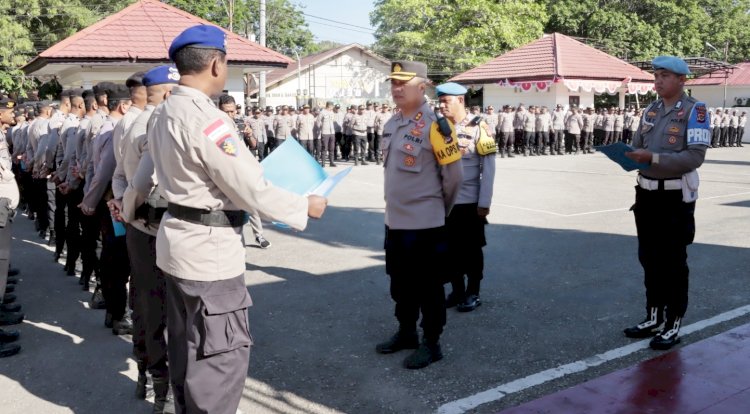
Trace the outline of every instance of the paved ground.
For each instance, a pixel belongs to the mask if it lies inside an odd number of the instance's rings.
[[[430,413],[449,403],[530,375],[628,345],[620,330],[644,316],[642,277],[636,254],[635,226],[629,208],[633,200],[634,173],[625,173],[600,154],[558,157],[499,159],[494,202],[487,231],[486,276],[482,294],[484,305],[471,315],[450,312],[443,342],[445,360],[417,373],[400,368],[404,353],[384,357],[374,353],[374,344],[391,335],[395,326],[384,268],[382,172],[377,166],[357,167],[333,194],[327,215],[302,234],[268,227],[266,237],[274,243],[268,251],[248,247],[247,283],[255,303],[249,312],[254,341],[245,395],[240,408],[246,413]],[[63,276],[62,266],[52,262],[52,252],[33,234],[31,222],[21,215],[14,230],[13,262],[24,271],[18,292],[28,320],[21,326],[23,353],[0,361],[0,403],[3,413],[147,413],[150,405],[132,398],[135,371],[129,338],[114,336],[103,327],[103,312],[86,309],[87,294],[81,292],[75,278]],[[689,249],[691,270],[691,303],[685,323],[690,324],[750,304],[748,276],[750,239],[750,148],[712,150],[701,172],[702,184],[696,217],[698,232],[695,244]],[[471,412],[490,414],[654,356],[653,351],[641,350],[583,371],[506,395],[501,400],[476,406]],[[688,335],[683,340],[688,344],[750,321],[746,314]]]

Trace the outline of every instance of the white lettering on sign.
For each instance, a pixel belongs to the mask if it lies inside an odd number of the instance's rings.
[[[687,130],[687,135],[688,145],[694,145],[698,144],[703,145],[710,145],[711,139],[711,134],[709,129],[705,128],[692,128]]]

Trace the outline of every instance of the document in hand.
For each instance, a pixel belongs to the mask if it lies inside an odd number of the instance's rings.
[[[626,171],[634,171],[632,170],[647,168],[648,164],[639,163],[629,158],[624,154],[634,151],[635,149],[629,145],[621,142],[616,142],[616,143],[604,146],[595,146],[594,148],[604,154],[613,161],[622,167]]]
[[[265,178],[276,186],[301,195],[308,195],[312,194],[327,197],[331,192],[350,171],[352,167],[347,168],[333,176],[329,176],[315,159],[294,139],[287,139],[260,163],[263,167]]]

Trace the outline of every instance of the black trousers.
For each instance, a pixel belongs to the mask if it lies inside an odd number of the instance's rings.
[[[127,291],[127,285],[130,273],[130,267],[125,236],[115,236],[112,220],[106,203],[103,199],[97,207],[96,214],[100,223],[102,242],[102,246],[100,258],[100,278],[102,290],[106,303],[107,312],[112,315],[113,320],[121,320],[125,314],[128,296]]]
[[[374,158],[373,141],[375,137],[375,136],[374,132],[372,132],[368,131],[366,136],[368,145],[367,150],[367,161],[374,160]]]
[[[514,132],[502,132],[498,135],[499,137],[498,144],[498,148],[500,152],[505,151],[509,152],[512,150],[514,142]]]
[[[61,254],[65,246],[66,238],[66,224],[67,226],[66,218],[67,196],[63,194],[57,189],[55,189],[55,201],[54,224],[54,229],[56,234],[55,245],[55,250],[57,254]]]
[[[604,134],[604,138],[603,145],[608,145],[613,143],[614,141],[614,131],[605,131]]]
[[[466,295],[479,294],[480,282],[483,278],[483,264],[484,260],[482,248],[486,245],[485,228],[487,221],[485,217],[480,217],[477,213],[478,203],[456,204],[446,219],[450,257],[454,258],[451,264],[451,281],[453,292],[462,295],[465,291]],[[464,275],[468,281],[468,288],[465,284]]]
[[[601,129],[594,129],[594,145],[597,146],[602,145],[604,140],[604,131]]]
[[[132,272],[130,288],[131,292],[133,313],[133,347],[139,372],[149,371],[155,377],[168,378],[166,331],[166,295],[165,274],[156,266],[156,238],[128,224],[126,235],[126,239]]]
[[[451,277],[443,259],[447,257],[448,249],[446,226],[421,230],[392,230],[386,227],[384,248],[386,252],[386,273],[390,276],[391,282],[390,291],[395,304],[395,315],[402,331],[415,331],[417,322],[420,318],[425,340],[432,342],[438,341],[446,322],[445,295],[443,285]]]
[[[378,134],[376,133],[373,139],[372,148],[374,156],[375,161],[382,161],[381,147],[382,141],[382,134]]]
[[[55,198],[55,191],[54,184],[48,182],[47,178],[33,179],[35,211],[37,226],[40,231],[46,231],[49,229],[54,229],[55,209],[56,205]]]
[[[533,131],[524,131],[522,147],[524,151],[528,150],[530,149],[530,145],[534,143],[535,137],[535,132]]]
[[[345,135],[344,138],[344,145],[342,148],[342,157],[348,161],[351,155],[353,149],[354,143],[354,135]]]
[[[256,151],[259,161],[261,161],[265,158],[266,154],[265,153],[267,145],[265,143],[258,141],[256,145]]]
[[[359,135],[354,135],[353,146],[353,157],[357,160],[364,160],[368,151],[368,146],[367,137]]]
[[[314,142],[311,138],[310,140],[301,140],[300,143],[303,148],[312,156],[314,156],[315,150],[314,146]]]
[[[80,249],[82,262],[82,269],[81,278],[88,281],[93,274],[100,275],[99,260],[97,253],[97,242],[101,234],[101,221],[96,214],[90,216],[84,215],[79,210],[81,221],[81,228],[82,232]],[[83,189],[83,183],[79,188]]]
[[[75,264],[81,254],[82,238],[82,213],[78,206],[82,201],[83,197],[82,185],[78,188],[70,191],[65,197],[67,208],[67,216],[68,220],[64,235],[68,249],[66,261],[66,266],[75,268]],[[58,234],[58,238],[63,236]]]
[[[621,142],[623,137],[623,131],[614,131],[613,140],[613,142]]]
[[[214,414],[235,414],[242,396],[249,363],[250,349],[252,343],[246,309],[252,304],[242,275],[231,279],[211,282],[184,280],[166,274],[167,314],[169,372],[177,414],[209,413]]]
[[[728,140],[728,127],[721,127],[720,138],[720,145],[723,146],[727,146]]]
[[[646,307],[666,307],[667,316],[672,318],[684,316],[688,303],[688,282],[689,270],[687,262],[687,246],[693,243],[695,232],[695,222],[694,218],[695,202],[683,203],[681,190],[663,190],[649,191],[636,186],[636,201],[631,209],[634,213],[638,237],[638,256],[644,271],[644,282],[646,289]]]
[[[745,127],[738,127],[737,130],[737,141],[736,139],[737,146],[741,146],[743,137],[744,137],[744,131]]]
[[[569,152],[578,151],[579,149],[580,134],[570,134],[569,132],[566,142],[566,151]]]
[[[564,134],[565,134],[564,130],[553,130],[551,136],[550,140],[550,144],[552,148],[552,152],[556,152],[558,153],[562,152],[564,143]]]
[[[737,128],[735,127],[729,127],[729,131],[728,136],[729,134],[728,142],[729,146],[734,146],[735,144],[736,137],[737,133]]]
[[[343,132],[335,132],[335,160],[337,160],[342,156],[345,143],[344,137],[342,133]]]
[[[335,134],[326,134],[321,136],[320,140],[321,142],[321,151],[319,154],[319,162],[324,163],[327,157],[330,164],[334,164],[335,152]]]
[[[535,146],[541,151],[539,152],[544,152],[545,147],[550,144],[549,143],[549,131],[543,131],[539,132],[536,132],[536,141]]]
[[[588,151],[592,150],[593,142],[593,131],[587,131],[583,130],[581,136],[581,147],[584,151]]]

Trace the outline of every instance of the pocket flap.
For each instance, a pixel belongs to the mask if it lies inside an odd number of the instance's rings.
[[[205,306],[207,315],[216,315],[223,314],[247,308],[253,304],[250,296],[246,289],[214,295],[201,297]]]

